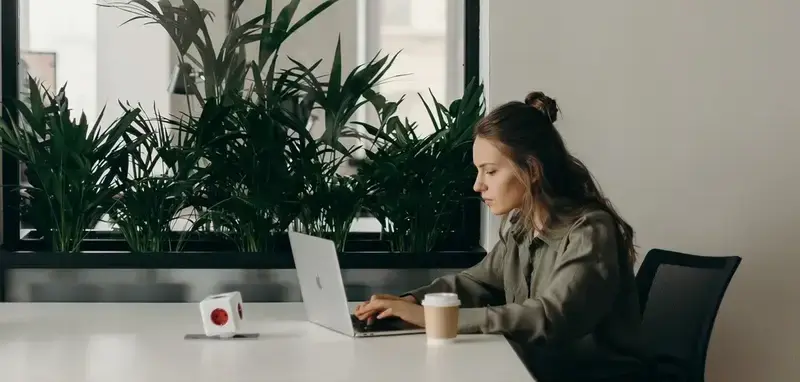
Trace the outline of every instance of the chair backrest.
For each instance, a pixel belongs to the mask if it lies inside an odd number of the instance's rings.
[[[741,261],[739,256],[719,257],[710,257],[693,255],[658,249],[649,251],[636,276],[636,280],[643,314],[642,331],[645,346],[653,363],[653,370],[659,380],[698,382],[704,380],[706,356],[712,330],[721,302],[729,284]]]

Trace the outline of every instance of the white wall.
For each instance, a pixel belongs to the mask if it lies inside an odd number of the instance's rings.
[[[796,164],[800,162],[800,112],[796,90],[800,85],[800,50],[795,37],[800,35],[800,3],[789,1],[750,2],[673,0],[660,2],[615,0],[599,2],[484,1],[490,54],[484,54],[489,106],[524,97],[529,90],[541,89],[558,99],[564,114],[558,126],[573,151],[586,162],[613,201],[636,228],[642,253],[656,246],[705,255],[740,255],[744,259],[723,303],[711,343],[707,373],[709,381],[800,381],[800,364],[793,360],[800,346],[800,298],[794,293],[800,268],[796,232],[800,224],[800,204],[795,199],[800,180]]]
[[[97,105],[97,39],[96,4],[95,0],[21,0],[20,25],[25,38],[21,40],[20,51],[52,52],[56,54],[56,84],[49,84],[52,94],[65,84],[68,84],[66,91],[75,117],[79,117],[80,111],[84,111],[90,121],[94,121],[99,109]]]
[[[28,23],[19,22],[19,41],[20,47],[25,47],[29,46],[30,29]],[[28,20],[30,17],[30,5],[29,1],[25,0],[21,0],[17,3],[19,8],[18,11],[20,20]]]
[[[46,84],[57,89],[66,83],[70,103],[76,118],[83,110],[92,124],[101,110],[108,106],[101,126],[106,126],[119,116],[118,100],[129,101],[132,105],[141,102],[150,115],[155,107],[164,112],[169,112],[169,95],[167,91],[170,69],[170,42],[165,32],[156,25],[144,26],[142,21],[120,26],[127,20],[134,16],[121,10],[98,6],[105,0],[20,0],[21,51],[52,52],[56,53],[56,84]]]
[[[172,44],[167,34],[161,26],[154,24],[147,25],[141,20],[121,25],[135,15],[115,8],[95,6],[97,29],[97,72],[96,70],[98,112],[106,107],[103,126],[107,126],[122,113],[121,109],[118,105],[118,100],[136,107],[140,103],[143,110],[149,117],[155,117],[154,109],[165,114],[170,111],[170,94],[167,90],[169,84],[172,65],[171,58],[174,54],[171,49]]]
[[[357,0],[346,0],[334,4],[297,32],[282,46],[280,54],[283,67],[290,67],[294,66],[285,57],[290,57],[308,66],[322,58],[323,62],[315,73],[321,74],[329,74],[334,55],[337,39],[341,34],[342,46],[342,64],[343,70],[346,74],[357,65],[358,22]],[[263,13],[265,1],[261,0],[250,0],[244,2],[238,11],[242,21],[247,21],[256,16]],[[292,24],[324,1],[321,0],[302,0],[293,18]],[[273,19],[277,17],[279,11],[288,4],[288,0],[273,1]],[[258,60],[258,44],[254,44],[247,49],[248,59]]]

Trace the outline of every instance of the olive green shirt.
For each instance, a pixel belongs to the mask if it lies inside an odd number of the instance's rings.
[[[612,377],[641,370],[638,333],[641,317],[632,266],[627,259],[627,251],[616,243],[616,227],[609,213],[597,211],[585,215],[569,225],[532,239],[527,235],[513,235],[510,230],[480,263],[459,273],[438,278],[429,285],[409,292],[419,302],[427,292],[453,292],[458,294],[462,304],[459,316],[459,333],[503,333],[519,346],[527,365],[539,380],[570,380]]]

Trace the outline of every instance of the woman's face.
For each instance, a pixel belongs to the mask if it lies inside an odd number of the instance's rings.
[[[476,137],[473,146],[473,160],[478,172],[473,189],[480,194],[482,198],[493,214],[498,215],[506,214],[522,205],[525,189],[515,175],[516,165],[500,151],[494,143],[484,138]]]

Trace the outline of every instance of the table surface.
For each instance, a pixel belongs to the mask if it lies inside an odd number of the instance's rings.
[[[252,303],[245,306],[244,331],[261,333],[259,339],[239,340],[183,340],[186,333],[202,333],[198,304],[0,303],[0,380],[20,382],[131,381],[143,382],[208,381],[365,381],[374,382],[415,381],[461,382],[502,380],[506,382],[534,381],[511,347],[501,335],[460,335],[456,343],[440,347],[427,347],[424,334],[366,338],[351,338],[307,322],[302,303]]]

